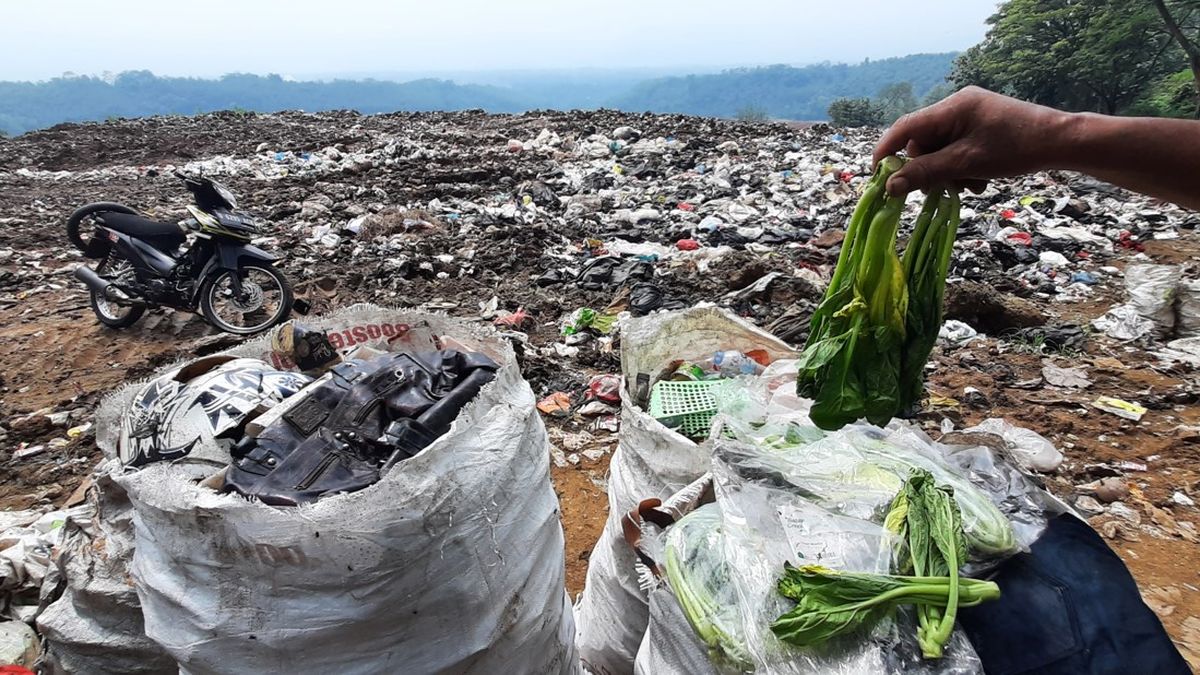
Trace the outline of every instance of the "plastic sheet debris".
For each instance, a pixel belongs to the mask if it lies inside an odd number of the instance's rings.
[[[1145,317],[1132,305],[1119,305],[1109,310],[1103,315],[1092,321],[1092,326],[1096,329],[1117,340],[1128,341],[1138,340],[1152,333],[1157,326],[1154,321]]]
[[[7,666],[19,666],[32,668],[40,652],[40,641],[32,628],[27,624],[21,621],[8,621],[0,623],[0,664]]]
[[[1051,267],[1065,267],[1070,264],[1066,257],[1059,252],[1051,251],[1042,251],[1039,255],[1040,262]]]
[[[1176,335],[1181,338],[1200,337],[1200,279],[1187,279],[1182,281],[1177,288],[1177,312]]]
[[[1102,396],[1093,401],[1092,406],[1098,409],[1120,417],[1134,421],[1140,421],[1147,411],[1147,409],[1139,404],[1108,396]]]
[[[683,301],[665,296],[659,287],[650,283],[638,283],[630,291],[628,301],[630,310],[634,317],[639,317],[661,309],[670,310],[682,309],[686,306]]]
[[[964,322],[952,319],[949,319],[944,322],[939,332],[938,341],[943,344],[955,347],[961,347],[967,345],[973,340],[979,337],[979,332]]]
[[[1200,368],[1200,337],[1191,337],[1178,339],[1168,342],[1165,348],[1155,351],[1155,355],[1165,362],[1185,362]]]
[[[1083,351],[1087,341],[1087,335],[1079,325],[1062,325],[1022,328],[1005,335],[1007,339],[1019,341],[1041,350],[1068,351]]]
[[[0,588],[9,598],[9,615],[22,620],[29,620],[38,606],[38,594],[43,582],[50,570],[53,550],[61,541],[63,523],[70,517],[88,519],[93,509],[88,504],[68,509],[47,512],[29,511],[7,512],[0,514],[0,581]]]
[[[1004,419],[996,418],[989,418],[977,425],[963,430],[964,434],[990,434],[1001,438],[1006,445],[1006,449],[1021,466],[1027,469],[1044,473],[1055,471],[1063,462],[1063,455],[1052,442],[1032,430],[1017,426]]]
[[[1086,388],[1091,386],[1092,382],[1083,368],[1073,367],[1060,367],[1050,363],[1044,363],[1041,372],[1044,379],[1048,385],[1070,388]]]
[[[1167,336],[1173,331],[1175,324],[1175,303],[1177,288],[1182,277],[1182,269],[1177,265],[1132,264],[1125,269],[1125,284],[1130,299],[1129,304],[1143,317],[1153,322],[1158,336]]]
[[[134,543],[132,508],[124,491],[110,478],[117,461],[107,459],[96,468],[88,502],[96,506],[97,514],[76,514],[64,520],[62,540],[57,549],[56,568],[43,586],[40,604],[45,607],[37,616],[37,626],[45,647],[44,663],[53,672],[118,672],[133,675],[163,675],[178,671],[178,665],[161,647],[145,635],[141,606],[130,573]]]
[[[654,271],[653,265],[646,261],[634,259],[630,260],[609,256],[596,258],[590,261],[582,268],[577,277],[576,282],[580,287],[586,290],[600,290],[622,285],[632,281],[649,281],[653,279]]]

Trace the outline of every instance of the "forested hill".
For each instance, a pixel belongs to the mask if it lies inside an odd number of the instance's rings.
[[[372,80],[290,81],[275,75],[265,76],[234,74],[215,79],[157,77],[146,71],[120,73],[111,83],[96,77],[63,77],[44,82],[0,82],[0,130],[11,135],[68,121],[101,121],[113,117],[134,117],[164,114],[194,114],[219,110],[243,110],[266,112],[293,109],[312,111],[352,108],[364,113],[448,110],[482,108],[495,112],[519,112],[526,107],[501,88],[459,84],[443,80],[427,79],[401,83]]]
[[[909,81],[918,99],[946,79],[957,53],[915,55],[865,62],[853,65],[825,63],[798,68],[783,66],[731,70],[717,74],[662,78],[640,84],[632,92],[616,101],[616,108],[635,111],[676,112],[711,116],[732,117],[749,108],[757,109],[774,118],[805,120],[825,120],[830,103],[837,98],[873,97],[889,84]]]
[[[256,111],[354,109],[364,113],[482,108],[491,112],[517,112],[538,108],[611,107],[635,112],[650,111],[731,117],[752,109],[756,114],[785,119],[824,120],[830,103],[837,97],[875,96],[888,84],[909,82],[918,98],[947,77],[954,53],[911,56],[852,64],[824,64],[801,67],[777,66],[731,70],[716,74],[629,81],[623,88],[613,81],[598,82],[597,92],[608,91],[607,96],[582,98],[571,88],[541,86],[563,76],[548,71],[541,80],[533,76],[511,86],[465,85],[437,78],[403,82],[373,80],[295,81],[272,75],[231,74],[217,79],[158,77],[147,71],[129,71],[109,79],[71,75],[41,82],[0,82],[0,132],[12,135],[60,123],[165,114],[193,114],[225,109]]]

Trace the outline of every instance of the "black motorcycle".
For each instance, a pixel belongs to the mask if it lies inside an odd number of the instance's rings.
[[[248,243],[259,232],[254,217],[237,210],[236,198],[223,186],[212,179],[175,172],[195,197],[195,204],[187,207],[192,217],[178,224],[156,222],[121,204],[105,202],[88,204],[73,213],[67,223],[68,238],[86,257],[102,261],[94,270],[84,265],[76,269],[73,275],[89,287],[93,311],[102,323],[113,328],[126,328],[136,322],[148,308],[163,306],[191,312],[200,311],[213,326],[233,334],[253,334],[283,321],[293,309],[294,298],[290,283],[274,265],[276,257]],[[195,232],[189,245],[187,232]]]

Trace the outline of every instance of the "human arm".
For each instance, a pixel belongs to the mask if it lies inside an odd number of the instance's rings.
[[[875,151],[875,161],[905,148],[912,159],[888,181],[888,191],[894,195],[947,183],[978,185],[987,180],[1049,169],[1080,171],[1125,188],[1200,210],[1200,120],[1114,117],[1087,113],[1068,113],[1006,97],[975,87],[968,87],[936,104],[901,118],[883,135]]]

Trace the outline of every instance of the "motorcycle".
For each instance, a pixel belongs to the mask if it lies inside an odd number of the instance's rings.
[[[246,335],[262,331],[286,319],[293,308],[303,314],[303,303],[295,301],[289,280],[273,265],[277,257],[248,243],[260,232],[254,216],[238,211],[236,198],[227,188],[213,180],[176,171],[174,175],[182,180],[193,196],[196,204],[186,206],[191,217],[175,225],[145,218],[132,208],[117,203],[97,202],[76,209],[67,222],[68,239],[88,258],[100,261],[94,270],[86,265],[75,269],[74,276],[89,288],[92,308],[100,322],[114,328],[127,328],[136,322],[148,308],[165,307],[201,313],[209,323],[225,332]]]

